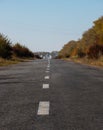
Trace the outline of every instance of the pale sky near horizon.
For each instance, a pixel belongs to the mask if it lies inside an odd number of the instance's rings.
[[[93,21],[97,20],[99,17],[103,16],[103,0],[0,0],[0,33],[2,33],[6,35],[10,38],[13,43],[19,42],[24,45],[31,49],[31,50],[35,52],[38,51],[51,51],[60,50],[63,46],[65,44],[69,41],[72,40],[78,40],[86,30],[93,26]]]

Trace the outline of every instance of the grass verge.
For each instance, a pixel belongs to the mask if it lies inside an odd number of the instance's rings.
[[[1,58],[0,59],[0,66],[6,66],[19,63],[22,62],[26,62],[32,60],[34,60],[34,58],[27,58],[29,59],[25,58],[21,58],[23,59],[17,58],[13,58],[9,60],[8,60]]]
[[[95,66],[103,67],[103,56],[98,59],[94,59],[82,58],[68,58],[70,59],[67,58],[63,60],[65,60],[72,61],[78,63],[90,65]]]

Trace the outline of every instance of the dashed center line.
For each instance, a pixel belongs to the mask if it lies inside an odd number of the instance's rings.
[[[39,104],[37,115],[49,115],[50,103],[49,101],[40,101]],[[49,73],[50,67],[50,61],[48,61],[48,63],[47,68],[45,72],[48,73]],[[43,89],[48,89],[49,88],[49,84],[43,84]],[[48,76],[43,77],[46,79],[47,79],[51,78]]]
[[[48,89],[49,88],[49,84],[43,84],[43,89]]]
[[[45,79],[49,79],[49,76],[45,76]]]
[[[50,102],[48,101],[41,101],[39,104],[38,113],[36,114],[41,115],[49,115]]]

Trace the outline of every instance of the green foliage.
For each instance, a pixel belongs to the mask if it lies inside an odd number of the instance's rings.
[[[8,59],[11,58],[12,53],[12,49],[10,40],[8,40],[8,38],[2,34],[0,34],[0,57]]]

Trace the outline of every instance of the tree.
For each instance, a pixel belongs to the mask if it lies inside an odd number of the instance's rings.
[[[72,52],[76,45],[76,41],[72,41],[74,40],[71,41],[64,45],[64,46],[60,52],[59,53],[59,57],[69,58],[71,56]]]
[[[90,46],[88,50],[88,54],[87,52],[88,56],[88,58],[92,58],[93,60],[93,58],[98,59],[102,54],[103,56],[103,45],[93,44],[95,45]]]
[[[98,40],[98,38],[94,29],[92,28],[89,29],[89,30],[85,32],[82,36],[81,42],[82,44],[82,48],[85,53],[87,53],[89,47],[94,44],[97,44]]]
[[[94,26],[88,30],[86,31],[85,32],[82,36],[82,38],[77,41],[71,41],[69,42],[65,45],[64,46],[59,53],[59,57],[75,57],[73,56],[81,57],[88,56],[90,58],[99,58],[102,54],[103,56],[103,16],[98,19],[99,20],[94,21]]]
[[[99,20],[94,21],[94,25],[93,28],[95,31],[98,38],[98,44],[99,44],[103,45],[103,16],[98,19]]]

